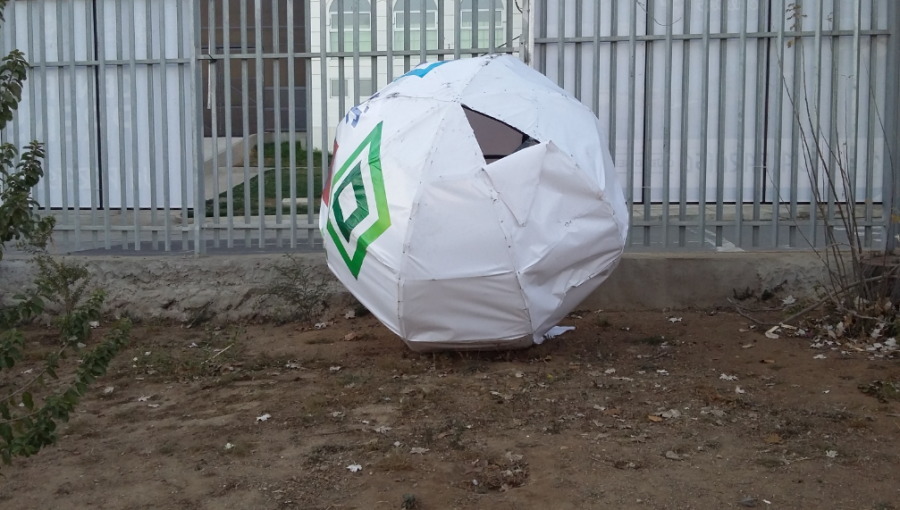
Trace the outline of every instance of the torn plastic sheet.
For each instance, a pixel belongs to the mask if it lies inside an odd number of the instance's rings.
[[[335,156],[319,218],[330,269],[365,306],[414,350],[522,348],[542,342],[551,329],[613,272],[622,253],[628,220],[624,197],[606,147],[607,138],[590,110],[544,77],[512,57],[489,56],[440,64],[423,64],[351,111],[348,121],[338,125]]]

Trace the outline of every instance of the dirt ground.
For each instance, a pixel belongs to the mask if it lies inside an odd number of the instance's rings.
[[[770,338],[748,328],[747,319],[726,311],[699,311],[627,313],[580,311],[563,322],[577,329],[531,350],[507,353],[415,355],[371,316],[338,320],[321,330],[305,330],[295,325],[184,329],[176,325],[137,325],[130,350],[119,357],[69,423],[62,426],[59,445],[0,469],[1,509],[283,509],[712,509],[752,507],[778,509],[900,509],[900,488],[895,470],[900,463],[900,405],[894,393],[871,383],[900,382],[898,361],[825,345],[812,349],[810,339]],[[45,331],[33,329],[30,338],[48,350],[56,341]],[[29,367],[17,366],[16,378]]]

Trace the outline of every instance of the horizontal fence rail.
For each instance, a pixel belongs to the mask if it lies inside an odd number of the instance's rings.
[[[632,210],[629,250],[809,248],[841,237],[842,217],[852,216],[869,248],[890,244],[886,232],[900,184],[895,178],[900,128],[900,3],[887,0],[291,0],[14,0],[9,3],[0,37],[3,53],[19,47],[32,65],[18,112],[0,137],[21,146],[35,139],[47,143],[46,176],[33,191],[43,213],[57,216],[57,245],[61,250],[136,253],[148,250],[201,253],[322,249],[317,214],[336,127],[348,110],[420,63],[499,53],[518,55],[594,110],[608,130],[608,143]]]
[[[892,208],[892,165],[887,140],[898,140],[884,113],[896,109],[898,85],[896,74],[887,72],[900,56],[887,50],[900,34],[896,2],[885,0],[564,0],[536,2],[535,66],[593,109],[608,128],[610,147],[633,212],[630,249],[709,248],[719,249],[821,247],[842,224],[840,215],[852,215],[867,248],[883,246]]]

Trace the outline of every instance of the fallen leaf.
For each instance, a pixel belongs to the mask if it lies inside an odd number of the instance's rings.
[[[230,450],[234,448],[234,445],[231,443],[226,443],[225,448],[226,450]]]
[[[327,323],[323,323],[317,323],[314,325],[315,329],[323,329],[327,327]]]
[[[673,451],[670,450],[665,453],[665,457],[668,459],[673,460],[679,460],[683,459],[677,454]]]
[[[813,357],[813,359],[826,359],[826,356],[823,354],[818,354]]]
[[[682,318],[680,317],[672,317],[667,320],[671,323],[677,323],[682,321]]]
[[[610,375],[616,373],[616,369],[614,368],[609,368],[611,369],[606,369],[604,372],[605,375]]]
[[[734,381],[738,380],[738,377],[734,375],[728,375],[724,373],[722,373],[719,377],[720,380],[729,381]]]
[[[386,433],[392,429],[391,427],[385,426],[380,426],[374,429],[376,433],[380,433],[382,434]]]
[[[793,296],[789,296],[783,299],[782,298],[782,303],[787,306],[795,303],[798,301]]]
[[[776,339],[781,338],[776,333],[777,330],[778,332],[779,326],[774,326],[765,332],[765,336],[768,338],[772,339]]]
[[[740,394],[742,394],[747,393],[739,386],[735,388],[735,393]]]
[[[333,366],[329,368],[330,372],[336,372],[340,371],[342,367],[338,366]]]
[[[781,444],[783,441],[782,437],[778,434],[774,433],[772,433],[765,438],[764,441],[769,444]]]
[[[423,454],[428,453],[429,449],[421,447],[412,447],[410,451],[411,454]]]
[[[90,321],[89,323],[89,327],[92,329],[96,329],[99,328],[100,324],[99,321]]]
[[[838,456],[838,452],[834,450],[827,450],[826,452],[826,456],[829,458],[835,458]]]
[[[359,334],[356,332],[351,332],[344,336],[344,340],[347,341],[351,341],[359,337]]]
[[[663,420],[663,418],[659,416],[653,415],[648,415],[648,419],[652,422],[662,422]]]
[[[160,407],[160,404],[148,404],[148,407],[152,408],[156,408]]]
[[[152,395],[148,396],[142,396],[138,398],[138,402],[145,402],[152,398]]]
[[[114,392],[115,388],[112,386],[108,386],[104,388],[103,393],[106,394],[110,394]]]
[[[764,359],[759,361],[762,363],[767,364],[774,364],[775,362],[775,360],[771,359]]]
[[[356,313],[355,310],[351,309],[344,314],[344,318],[347,319],[352,319],[356,317]]]
[[[257,423],[262,422],[264,422],[271,418],[271,415],[267,413],[257,417],[256,420]]]
[[[354,473],[358,472],[362,470],[362,466],[358,464],[352,464],[348,466],[347,465],[347,469],[353,473]]]

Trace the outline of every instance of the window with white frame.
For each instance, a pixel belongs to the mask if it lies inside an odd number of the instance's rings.
[[[373,81],[369,78],[359,78],[359,94],[361,99],[366,99],[374,94]],[[331,79],[331,86],[330,97],[335,98],[340,97],[340,79]],[[352,92],[352,83],[347,78],[343,82],[344,97],[350,97]]]
[[[438,7],[435,0],[394,0],[393,9],[394,48],[402,49],[417,50],[421,49],[422,28],[424,23],[426,42],[426,49],[437,49]],[[406,33],[409,29],[409,48],[405,48],[407,40]]]
[[[496,27],[503,25],[505,21],[503,5],[502,0],[479,0],[477,7],[477,20],[479,29],[490,29],[491,11],[493,10],[494,22]],[[471,29],[473,21],[476,18],[474,0],[463,0],[460,10],[461,22],[461,27]]]
[[[462,48],[485,48],[489,46],[491,21],[493,15],[495,46],[499,46],[506,42],[505,26],[506,22],[503,0],[477,0],[477,6],[475,0],[462,0],[460,7],[460,44]],[[477,28],[473,30],[473,23],[477,23]]]
[[[359,45],[359,51],[371,51],[372,4],[367,0],[333,0],[330,7],[328,22],[330,34],[330,51],[341,51],[340,43],[343,38],[343,51],[354,51],[354,34],[358,25]],[[343,37],[338,36],[342,31]]]

